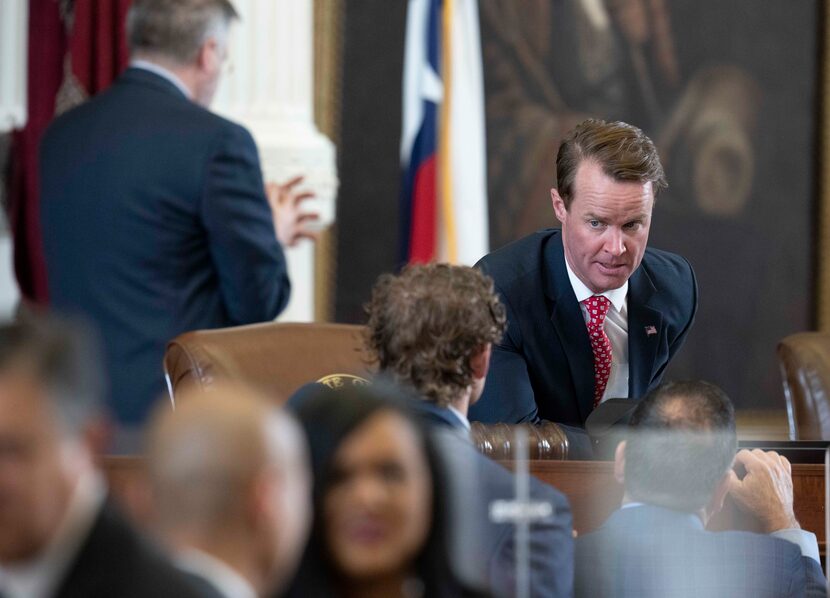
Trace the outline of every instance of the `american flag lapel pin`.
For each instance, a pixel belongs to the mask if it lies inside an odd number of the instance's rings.
[[[654,325],[650,325],[645,327],[645,331],[647,336],[657,335],[657,330],[655,326]]]

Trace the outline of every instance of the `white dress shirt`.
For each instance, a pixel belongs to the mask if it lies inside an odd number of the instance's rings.
[[[181,569],[203,578],[211,584],[226,598],[257,598],[257,593],[249,581],[224,562],[202,551],[195,549],[186,549],[175,556],[176,565]]]
[[[611,372],[604,392],[600,402],[604,401],[609,398],[624,398],[629,396],[629,369],[627,301],[628,281],[621,287],[598,294],[605,297],[611,302],[603,327],[610,342],[612,351],[612,361]],[[575,274],[565,258],[565,263],[569,279],[584,318],[586,326],[590,318],[587,308],[582,301],[595,295]]]
[[[467,417],[460,411],[452,405],[448,405],[448,410],[455,415],[460,422],[463,426],[468,432],[472,429],[469,421]]]
[[[91,530],[105,500],[106,486],[99,474],[91,472],[80,478],[72,494],[66,514],[47,545],[42,552],[29,562],[12,565],[0,565],[0,594],[7,598],[46,598],[54,594]]]

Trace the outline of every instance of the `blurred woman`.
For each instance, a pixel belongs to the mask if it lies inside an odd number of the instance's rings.
[[[323,389],[297,406],[297,414],[309,440],[314,478],[314,521],[312,535],[299,572],[287,595],[299,597],[434,598],[479,595],[461,583],[451,569],[446,534],[446,498],[443,493],[442,469],[421,428],[399,407],[369,388],[350,388],[339,392]]]

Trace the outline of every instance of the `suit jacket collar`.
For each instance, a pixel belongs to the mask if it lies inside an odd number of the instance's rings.
[[[593,354],[582,314],[567,273],[561,232],[557,230],[543,247],[543,261],[546,267],[543,271],[543,286],[549,305],[550,319],[556,334],[559,338],[563,347],[574,348],[566,352],[581,420],[585,421],[593,407]]]
[[[555,231],[543,247],[543,261],[546,265],[543,275],[543,287],[549,303],[551,323],[563,346],[574,348],[566,353],[578,403],[578,408],[583,422],[593,409],[593,355],[582,314],[567,273],[561,231]],[[652,279],[642,263],[629,279],[628,294],[629,391],[629,396],[638,398],[646,392],[650,381],[657,350],[666,333],[663,324],[662,313],[649,304],[657,290]]]
[[[466,429],[456,415],[446,408],[442,407],[423,399],[410,399],[411,409],[421,418],[431,423],[462,430],[466,433]]]
[[[175,84],[160,75],[145,69],[133,67],[129,67],[124,72],[119,79],[119,82],[142,85],[183,99],[191,103],[191,101]]]
[[[697,514],[667,508],[649,504],[645,504],[626,508],[622,508],[612,513],[602,527],[612,528],[616,527],[650,529],[656,529],[662,527],[686,527],[702,531],[705,529],[702,521]]]

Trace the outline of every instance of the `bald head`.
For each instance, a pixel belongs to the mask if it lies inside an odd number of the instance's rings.
[[[305,443],[301,430],[289,416],[278,410],[259,394],[245,387],[225,385],[212,388],[210,393],[189,393],[178,399],[175,411],[163,406],[152,421],[148,437],[148,466],[161,527],[178,548],[196,548],[226,561],[236,561],[243,557],[253,567],[259,567],[255,585],[265,584],[269,590],[291,572],[304,542],[308,522],[309,480]]]
[[[693,512],[705,506],[732,463],[737,447],[733,405],[724,392],[715,385],[701,381],[677,381],[662,384],[648,394],[639,404],[632,415],[625,448],[625,489],[631,499],[685,511]]]

